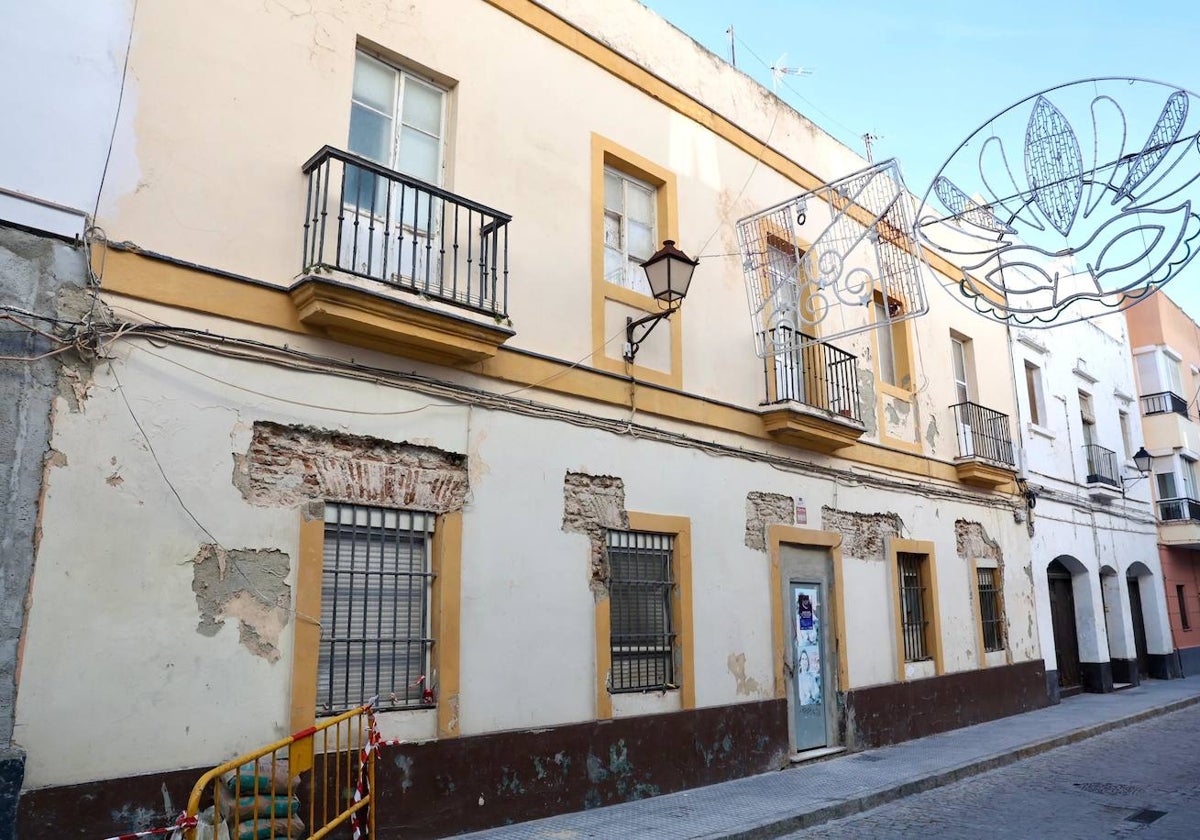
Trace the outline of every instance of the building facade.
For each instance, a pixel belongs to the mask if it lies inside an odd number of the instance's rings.
[[[379,825],[384,836],[433,836],[647,796],[780,767],[799,751],[880,745],[1046,705],[1045,565],[1063,553],[1051,537],[1030,566],[1027,504],[1017,485],[1012,429],[1021,390],[1010,374],[1006,328],[972,317],[935,289],[928,314],[772,358],[757,357],[735,222],[866,165],[853,152],[637,3],[593,0],[449,0],[397,10],[389,4],[188,3],[138,5],[131,30],[102,188],[84,240],[95,304],[60,320],[86,350],[68,385],[51,394],[38,493],[35,575],[23,630],[15,722],[25,757],[21,836],[127,830],[171,818],[201,770],[378,695],[383,736],[402,740],[381,762]],[[660,311],[638,266],[667,239],[701,260],[686,301],[627,357],[627,321]],[[760,278],[767,287],[795,273],[811,239],[767,231],[779,253]],[[1122,645],[1097,643],[1080,661],[1133,657],[1123,628]],[[847,317],[887,322],[898,302],[882,298]],[[836,209],[813,202],[810,223],[818,230]]]
[[[1200,505],[1196,504],[1197,495],[1195,462],[1200,456],[1200,429],[1196,406],[1200,372],[1200,327],[1172,301],[1160,293],[1126,313],[1134,356],[1146,449],[1153,455],[1152,481],[1158,524],[1159,551],[1163,569],[1166,600],[1179,666],[1185,675],[1200,673],[1200,631],[1195,623],[1200,606]]]
[[[1111,317],[1045,330],[1012,329],[1014,377],[1018,380],[1023,475],[1030,502],[1029,525],[1042,650],[1047,663],[1048,690],[1054,700],[1082,691],[1105,692],[1152,677],[1165,679],[1176,673],[1148,483],[1138,472],[1133,457],[1142,445],[1130,351],[1123,318]]]

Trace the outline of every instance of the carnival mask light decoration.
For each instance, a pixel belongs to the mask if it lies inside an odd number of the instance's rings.
[[[1128,308],[1159,289],[1189,264],[1200,248],[1200,101],[1186,90],[1156,82],[1122,77],[1071,82],[1030,96],[992,118],[960,144],[935,177],[917,213],[916,237],[925,247],[963,268],[962,276],[949,285],[959,299],[984,315],[1034,329],[1069,323]]]

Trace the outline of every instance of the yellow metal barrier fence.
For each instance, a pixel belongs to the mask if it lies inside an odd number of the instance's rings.
[[[355,839],[374,836],[375,809],[373,803],[376,738],[371,707],[367,705],[324,720],[309,728],[227,762],[205,773],[193,788],[185,814],[191,827],[185,828],[185,840],[209,837],[222,840],[227,830],[229,840],[320,840],[345,825]]]

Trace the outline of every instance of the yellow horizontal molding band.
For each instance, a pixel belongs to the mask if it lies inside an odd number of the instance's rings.
[[[147,255],[109,249],[102,284],[105,292],[249,324],[327,339],[327,335],[301,322],[286,289],[179,264]],[[467,369],[488,377],[602,403],[630,407],[631,390],[629,380],[559,360],[545,358],[502,347],[496,356]],[[757,411],[723,404],[638,381],[636,392],[637,411],[772,442]],[[885,470],[959,484],[954,465],[872,444],[859,442],[838,451],[838,458]],[[1016,493],[1015,483],[1009,482],[999,492]]]
[[[629,84],[675,111],[691,119],[796,184],[803,191],[813,190],[825,183],[823,179],[771,147],[697,99],[632,61],[591,35],[531,0],[484,0],[493,6]],[[935,253],[922,249],[930,266],[953,282],[959,282],[963,276],[962,269]],[[865,225],[871,220],[868,210],[855,206],[847,213]],[[995,303],[1004,303],[1004,298],[988,286],[981,286],[980,291]]]

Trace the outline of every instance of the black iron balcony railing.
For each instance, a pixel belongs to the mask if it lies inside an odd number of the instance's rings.
[[[361,157],[325,146],[302,167],[308,179],[304,229],[303,271],[335,270],[389,284],[401,289],[499,317],[506,316],[507,304],[509,215],[392,170]]]
[[[952,406],[956,425],[960,457],[978,458],[1013,466],[1015,461],[1008,415],[970,402],[964,402]]]
[[[1116,455],[1114,451],[1098,445],[1092,444],[1083,446],[1086,464],[1086,483],[1091,484],[1099,483],[1117,487],[1121,486],[1118,472]]]
[[[1190,520],[1200,522],[1200,502],[1189,498],[1159,499],[1158,504],[1159,519],[1164,522]]]
[[[794,401],[861,423],[856,356],[824,342],[816,342],[764,357],[764,372],[767,397],[767,403]],[[812,338],[787,326],[782,326],[771,329],[765,337],[767,347],[790,347]]]
[[[1140,401],[1142,413],[1147,416],[1168,413],[1175,413],[1184,417],[1188,417],[1188,402],[1173,392],[1168,391],[1141,396]]]

